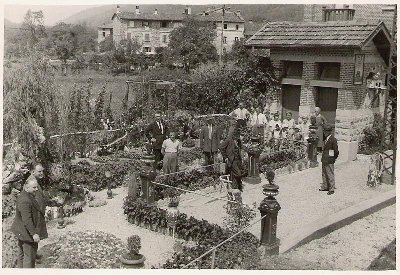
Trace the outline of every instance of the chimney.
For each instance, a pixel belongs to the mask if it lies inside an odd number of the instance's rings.
[[[139,6],[136,6],[135,10],[135,14],[140,14]]]
[[[249,24],[253,24],[253,20],[249,20],[248,22]]]
[[[238,9],[236,13],[239,18],[241,15],[240,9],[239,11]]]
[[[185,14],[190,15],[191,13],[191,8],[188,6],[186,6],[185,10]]]
[[[116,12],[118,15],[120,12],[120,7],[121,6],[117,5]]]
[[[158,10],[156,8],[154,11],[155,16],[156,15],[158,14]]]
[[[206,11],[203,11],[202,14],[202,16],[206,16]]]

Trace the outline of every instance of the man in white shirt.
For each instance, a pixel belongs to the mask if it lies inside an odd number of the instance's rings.
[[[229,114],[230,116],[234,116],[235,117],[237,122],[237,126],[240,128],[245,128],[246,126],[246,122],[250,116],[250,115],[249,111],[245,108],[242,102],[239,103],[239,108],[236,109]]]
[[[267,126],[268,126],[268,122],[266,116],[261,112],[261,108],[257,107],[256,107],[254,112],[251,117],[250,123],[253,129],[253,131],[256,131],[260,136],[264,137],[264,131]]]

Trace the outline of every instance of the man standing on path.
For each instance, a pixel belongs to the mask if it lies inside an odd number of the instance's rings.
[[[156,168],[159,167],[160,163],[163,159],[163,154],[162,156],[161,150],[163,142],[166,138],[168,135],[168,128],[165,122],[161,120],[161,115],[159,114],[155,114],[155,121],[150,124],[149,125],[145,131],[145,133],[148,139],[152,144],[153,153],[155,158],[155,162],[154,164]]]
[[[322,183],[321,187],[318,191],[328,191],[328,195],[334,194],[335,184],[334,168],[334,164],[336,160],[339,155],[337,140],[332,134],[332,128],[329,124],[324,127],[324,135],[326,138],[324,141],[324,146],[323,148],[321,161],[322,165]]]
[[[12,225],[11,230],[18,238],[18,242],[19,252],[17,262],[18,268],[35,268],[35,261],[38,248],[38,244],[40,240],[48,237],[46,225],[44,222],[44,213],[34,197],[36,192],[38,191],[38,185],[37,181],[34,177],[30,177],[26,182],[23,189],[18,198],[16,204],[16,214]]]
[[[317,132],[318,136],[318,140],[317,149],[318,152],[322,152],[324,141],[323,137],[324,127],[326,124],[327,123],[325,118],[321,113],[321,109],[318,107],[316,107],[315,110],[316,124],[318,128]]]
[[[214,164],[214,159],[215,155],[218,151],[220,143],[220,132],[216,126],[214,125],[214,121],[212,116],[208,115],[206,121],[207,121],[206,125],[201,128],[200,136],[199,139],[200,143],[200,147],[203,153],[204,153],[205,161],[205,165],[210,165]]]

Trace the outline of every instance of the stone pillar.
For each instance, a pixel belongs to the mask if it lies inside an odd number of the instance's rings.
[[[128,191],[128,197],[136,198],[138,185],[137,180],[137,178],[136,173],[135,173],[131,171],[129,174]]]
[[[154,187],[155,189],[154,181],[156,177],[156,172],[152,169],[145,169],[141,171],[140,172],[139,176],[140,175],[142,186],[141,185],[142,190],[141,194],[141,198],[149,204],[154,204],[155,202],[154,192],[155,193]]]
[[[259,160],[262,150],[260,145],[258,141],[259,141],[259,137],[252,137],[252,143],[246,148],[244,148],[247,153],[249,157],[248,174],[248,175],[244,180],[249,183],[252,184],[257,184],[261,182],[261,179],[259,174],[259,170],[258,163],[259,165]]]
[[[315,104],[315,100],[316,88],[311,86],[310,85],[310,80],[316,79],[318,70],[316,62],[304,61],[303,64],[303,68],[302,79],[304,80],[304,84],[301,88],[300,100],[299,113],[299,117],[304,115],[310,117],[314,113],[316,102]]]
[[[274,197],[278,194],[279,187],[273,183],[273,177],[270,181],[268,174],[266,176],[270,183],[263,186],[263,194],[267,196],[260,204],[259,209],[262,217],[267,216],[261,220],[261,237],[260,239],[261,245],[265,247],[265,256],[278,255],[279,251],[280,240],[276,237],[277,229],[277,217],[278,213],[281,208],[278,202]]]

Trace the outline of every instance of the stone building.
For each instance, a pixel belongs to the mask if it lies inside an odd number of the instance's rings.
[[[145,13],[141,13],[139,6],[137,6],[134,12],[121,12],[118,5],[116,12],[112,17],[113,33],[113,39],[114,43],[119,44],[122,39],[136,39],[137,42],[142,45],[142,51],[149,54],[154,54],[159,47],[165,47],[168,45],[170,32],[174,29],[182,25],[183,20],[190,17],[200,21],[212,22],[216,28],[217,35],[214,42],[218,52],[230,51],[235,40],[239,40],[244,37],[244,19],[240,16],[240,11],[234,12],[227,11],[223,14],[222,9],[217,9],[205,11],[200,14],[191,14],[191,7],[187,7],[183,13],[169,14],[161,13],[156,9],[153,14]]]
[[[335,125],[335,133],[338,140],[341,153],[340,158],[347,160],[355,159],[362,130],[373,121],[373,112],[383,112],[382,97],[377,92],[381,91],[385,79],[392,40],[389,31],[383,22],[344,20],[345,21],[311,22],[275,22],[267,24],[249,39],[246,41],[246,45],[253,48],[265,48],[270,49],[270,56],[282,85],[281,90],[274,99],[282,112],[291,111],[296,119],[300,115],[310,115],[318,105],[329,123]]]
[[[113,33],[113,28],[112,24],[104,24],[100,26],[98,26],[98,43],[100,43],[105,40],[105,38],[111,35],[112,37]]]

